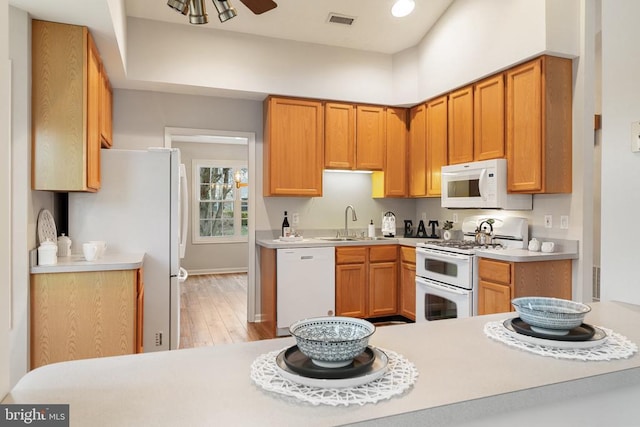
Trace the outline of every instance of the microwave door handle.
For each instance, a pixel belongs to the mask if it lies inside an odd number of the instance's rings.
[[[483,201],[486,201],[485,189],[486,181],[486,169],[482,169],[480,173],[479,182],[479,190],[480,196]]]

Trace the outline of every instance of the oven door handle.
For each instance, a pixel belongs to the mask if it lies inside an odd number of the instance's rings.
[[[434,250],[427,248],[418,248],[417,251],[418,253],[427,254],[429,258],[441,261],[449,261],[453,259],[461,260],[466,261],[472,258],[468,255],[464,255],[448,252],[445,255],[442,251]]]
[[[447,284],[439,283],[419,277],[417,277],[416,280],[417,283],[423,286],[429,286],[442,291],[454,293],[458,295],[463,296],[468,295],[471,291],[458,288]]]

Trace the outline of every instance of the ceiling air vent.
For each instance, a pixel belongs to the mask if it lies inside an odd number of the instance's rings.
[[[327,22],[337,24],[347,25],[349,26],[353,24],[356,18],[357,17],[353,17],[334,13],[330,13],[328,17]]]

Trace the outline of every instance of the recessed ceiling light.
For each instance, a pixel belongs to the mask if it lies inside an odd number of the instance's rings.
[[[391,11],[393,16],[398,17],[403,17],[409,15],[413,10],[415,6],[415,0],[397,0],[393,6]]]

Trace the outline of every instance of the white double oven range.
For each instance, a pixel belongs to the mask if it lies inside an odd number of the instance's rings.
[[[528,241],[528,222],[526,218],[515,217],[495,218],[484,216],[472,216],[464,219],[462,224],[463,240],[440,240],[417,244],[416,251],[416,322],[432,321],[453,318],[460,318],[478,315],[478,263],[476,253],[477,249],[486,249],[525,248]],[[492,236],[488,239],[477,235],[478,229]]]

